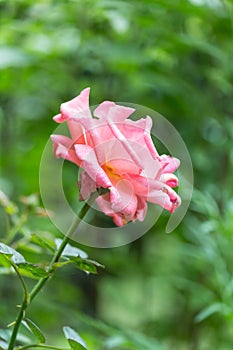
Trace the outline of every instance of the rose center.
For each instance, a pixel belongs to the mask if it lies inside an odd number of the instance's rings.
[[[111,181],[115,183],[122,179],[122,177],[118,174],[116,169],[109,163],[105,163],[102,167],[105,172],[108,176]]]

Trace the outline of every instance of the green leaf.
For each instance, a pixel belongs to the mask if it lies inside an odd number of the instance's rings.
[[[50,274],[43,267],[33,264],[26,262],[23,256],[12,248],[2,243],[0,243],[0,264],[8,268],[11,266],[9,261],[9,257],[12,262],[18,266],[20,272],[29,277],[41,278],[42,277],[46,277]]]
[[[0,270],[0,275],[8,275],[10,273],[9,268],[3,267],[1,267]],[[1,262],[0,260],[0,265],[2,265]],[[1,257],[0,255],[0,259],[1,261]]]
[[[72,263],[72,260],[65,260],[67,261],[58,262],[53,264],[54,269],[55,268],[59,268],[71,263]]]
[[[8,199],[8,198],[5,194],[4,192],[0,191],[0,204],[4,209],[7,214],[12,215],[18,212],[18,209],[16,205]]]
[[[9,268],[12,266],[9,260],[9,259],[11,255],[7,255],[3,254],[0,253],[0,265],[4,267],[6,271],[7,268],[9,274],[9,271],[10,273]]]
[[[6,255],[10,256],[11,261],[16,264],[22,263],[26,261],[25,260],[23,256],[15,250],[12,248],[8,246],[3,243],[0,243],[0,254]]]
[[[30,61],[30,56],[27,54],[22,50],[17,47],[2,46],[0,50],[1,61],[0,64],[0,69],[2,69],[10,67],[23,67],[28,65]]]
[[[88,258],[88,257],[87,253],[80,249],[69,244],[67,244],[62,254],[62,256],[75,256],[83,258],[83,259]],[[55,241],[57,248],[58,250],[62,242],[62,239],[56,239]]]
[[[8,346],[8,343],[7,343],[3,340],[0,339],[0,350],[6,350]]]
[[[5,342],[9,344],[10,338],[11,338],[12,330],[8,329],[0,329],[0,339],[5,341]],[[17,341],[18,341],[23,344],[27,344],[30,343],[31,340],[26,336],[23,334],[19,332],[17,336]]]
[[[81,259],[78,257],[71,257],[70,259],[79,269],[88,273],[96,274],[98,273],[97,268],[97,267],[101,267],[104,268],[104,266],[97,262],[93,260],[87,259]]]
[[[46,340],[45,337],[39,327],[31,320],[27,318],[25,318],[22,322],[24,326],[32,332],[37,339],[38,341],[38,343],[45,343]]]
[[[0,329],[0,338],[6,341],[7,342],[10,340],[11,332],[9,329]]]
[[[64,266],[70,263],[72,263],[79,269],[87,273],[97,274],[98,273],[97,268],[98,267],[104,268],[104,265],[102,265],[99,263],[93,260],[87,259],[83,259],[79,257],[76,257],[72,256],[68,258],[66,258],[68,259],[62,262],[58,262],[53,265],[55,268],[59,268]]]
[[[83,339],[80,337],[78,333],[71,328],[69,327],[63,327],[63,331],[67,340],[68,340],[69,344],[70,345],[72,350],[83,350],[87,349],[87,346]]]
[[[127,344],[127,341],[125,337],[120,335],[116,335],[112,336],[113,337],[107,339],[104,345],[105,345],[106,349],[110,350],[111,349],[116,349],[116,347],[118,347],[123,346]]]
[[[39,199],[38,194],[32,193],[34,194],[32,194],[28,196],[22,196],[20,197],[20,201],[25,205],[29,207],[35,207],[39,205]]]
[[[18,264],[19,270],[20,272],[25,274],[26,276],[30,277],[34,277],[39,279],[40,278],[46,277],[50,274],[42,267],[28,262],[25,262]]]
[[[42,250],[40,246],[30,243],[25,244],[25,242],[19,242],[18,245],[18,249],[22,250],[25,254],[26,251],[26,253],[37,254],[41,254]]]
[[[50,240],[35,233],[33,235],[32,233],[31,240],[32,242],[43,248],[46,248],[53,252],[54,252],[56,247],[55,247],[54,243]]]
[[[201,322],[215,313],[220,312],[223,308],[223,304],[219,303],[215,303],[205,308],[200,312],[196,315],[195,320],[196,324],[197,323]]]

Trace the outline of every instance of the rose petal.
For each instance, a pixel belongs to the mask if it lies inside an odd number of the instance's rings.
[[[172,173],[178,168],[180,164],[180,160],[174,157],[173,157],[166,155],[161,155],[159,158],[161,165],[162,163],[163,169],[163,173]]]
[[[95,152],[93,148],[87,145],[75,145],[75,150],[78,157],[81,161],[81,162],[80,166],[85,170],[90,177],[96,184],[96,188],[101,187],[108,188],[112,187],[112,184],[108,177],[104,171],[100,166],[96,157],[96,156]]]
[[[128,180],[122,179],[117,183],[115,188],[119,195],[120,200],[111,201],[111,206],[115,213],[116,212],[120,212],[125,215],[123,216],[127,216],[131,219],[131,221],[134,216],[137,208],[137,198],[134,192],[132,185]]]
[[[80,165],[80,160],[77,156],[73,145],[73,140],[65,136],[61,135],[51,135],[50,137],[53,143],[54,147],[54,153],[57,158],[63,158],[73,162],[74,163],[78,165]]]
[[[80,175],[80,180],[78,184],[80,189],[80,200],[86,200],[90,197],[91,193],[95,192],[96,190],[96,185],[95,183],[85,171],[82,171]]]
[[[138,203],[137,210],[135,216],[135,220],[144,221],[147,211],[147,204],[145,199],[138,196],[137,199],[138,197]]]
[[[110,101],[106,101],[102,103],[94,110],[94,115],[101,119],[107,119],[112,121],[113,122],[120,122],[125,121],[125,119],[129,117],[135,110],[134,108],[127,107],[115,104],[115,103]]]
[[[177,193],[168,186],[165,185],[161,190],[155,190],[149,194],[148,198],[146,199],[150,202],[155,203],[161,206],[165,209],[171,212],[175,212],[173,211],[180,205],[181,201],[180,197],[177,194]]]
[[[173,187],[177,187],[178,185],[178,177],[177,179],[176,175],[169,173],[165,173],[161,175],[160,180],[160,181],[173,188]]]

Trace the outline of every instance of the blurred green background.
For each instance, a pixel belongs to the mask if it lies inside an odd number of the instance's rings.
[[[62,325],[69,325],[77,329],[89,345],[90,350],[158,349],[181,350],[232,350],[233,336],[233,157],[232,79],[233,75],[233,4],[231,0],[125,0],[58,0],[32,1],[28,0],[8,1],[0,0],[0,102],[1,162],[0,187],[14,202],[19,203],[19,196],[39,193],[38,174],[41,155],[46,142],[56,126],[51,117],[58,113],[60,104],[71,99],[87,86],[91,86],[91,104],[98,104],[104,100],[123,101],[147,106],[164,115],[177,129],[188,147],[194,167],[195,189],[190,209],[180,226],[170,235],[164,233],[168,216],[165,212],[152,229],[140,239],[126,246],[112,249],[83,248],[90,256],[107,266],[96,276],[88,276],[70,267],[58,272],[35,301],[29,312],[46,333],[50,342],[59,343]],[[16,313],[15,304],[20,303],[21,294],[14,276],[2,275],[0,279],[0,327],[4,327],[14,319]],[[76,169],[68,163],[64,166],[68,182],[66,192],[71,203],[77,202]],[[32,216],[27,224],[27,232],[41,230],[59,234],[47,218]],[[4,241],[6,224],[1,210],[0,239]],[[44,252],[41,257],[46,261],[47,257]]]

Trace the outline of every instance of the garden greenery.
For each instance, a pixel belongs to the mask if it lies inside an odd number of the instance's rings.
[[[104,100],[122,101],[140,104],[154,109],[166,117],[179,131],[187,146],[192,158],[195,178],[195,189],[190,208],[183,221],[172,234],[164,235],[166,212],[144,237],[124,247],[101,249],[79,246],[73,242],[69,242],[71,250],[77,253],[72,256],[63,256],[55,266],[57,271],[29,306],[18,334],[16,347],[26,347],[32,343],[36,347],[85,348],[97,350],[124,349],[148,350],[189,349],[196,350],[231,349],[233,340],[232,327],[233,268],[232,263],[233,232],[232,173],[233,160],[232,81],[232,55],[233,9],[231,0],[186,0],[174,1],[162,0],[124,1],[102,0],[11,1],[1,0],[0,5],[1,18],[0,59],[1,78],[0,83],[0,147],[1,151],[0,196],[0,273],[0,348],[5,350],[9,345],[15,319],[23,298],[28,304],[28,295],[40,279],[48,277],[48,267],[53,253],[61,243],[63,237],[48,219],[39,198],[38,170],[43,148],[54,128],[52,118],[61,102],[69,100],[87,86],[92,86],[92,100],[94,104]],[[77,179],[76,167],[70,164],[64,167],[63,182],[67,199],[75,212],[79,213],[78,194],[74,189]],[[105,228],[109,227],[111,218],[98,213],[87,218],[95,226],[100,221]],[[153,140],[160,153],[167,153],[159,141]],[[52,175],[48,180],[48,187],[53,185]]]

